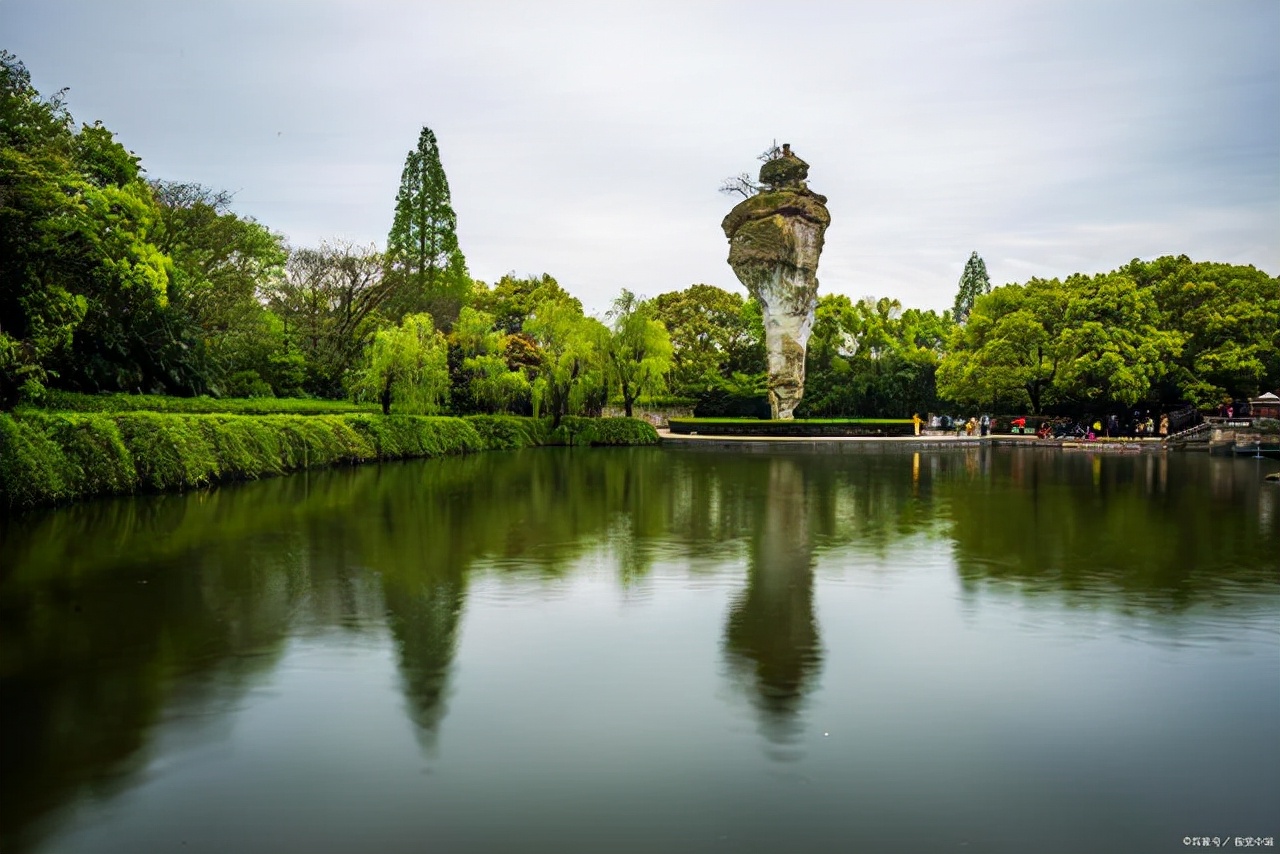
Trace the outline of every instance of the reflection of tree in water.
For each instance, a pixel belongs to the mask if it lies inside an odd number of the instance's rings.
[[[1280,538],[1266,528],[1261,479],[1249,466],[1199,455],[1133,454],[1096,454],[1027,451],[994,456],[991,482],[962,478],[945,478],[938,488],[948,498],[957,569],[968,590],[990,580],[1015,581],[1024,594],[1050,594],[1071,601],[1109,602],[1123,608],[1178,610],[1206,600],[1217,601],[1276,581],[1276,554]]]
[[[797,740],[801,726],[798,716],[821,664],[820,640],[813,607],[813,563],[804,472],[795,461],[776,457],[768,460],[768,478],[750,548],[747,589],[737,598],[731,608],[725,632],[725,650],[730,667],[747,687],[760,714],[762,733],[774,744],[785,745]]]
[[[432,746],[440,724],[445,715],[451,667],[456,648],[458,625],[465,598],[465,586],[461,577],[447,579],[430,578],[414,584],[387,583],[386,602],[388,619],[392,633],[399,648],[402,682],[407,708],[425,748]]]

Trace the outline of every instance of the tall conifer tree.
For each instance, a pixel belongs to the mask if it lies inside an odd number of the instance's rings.
[[[990,279],[983,259],[974,250],[966,264],[960,280],[953,310],[953,319],[960,324],[965,323],[977,298],[991,291]]]
[[[394,219],[388,238],[387,253],[391,276],[395,279],[395,295],[390,306],[397,316],[424,311],[429,312],[440,329],[450,329],[469,293],[470,283],[456,233],[456,215],[452,207],[448,182],[440,160],[436,135],[425,126],[420,134],[417,146],[407,155],[396,200]]]

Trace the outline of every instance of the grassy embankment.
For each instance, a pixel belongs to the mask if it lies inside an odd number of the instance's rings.
[[[12,414],[0,414],[0,510],[14,510],[102,495],[186,490],[228,481],[256,479],[316,467],[552,445],[652,445],[659,440],[651,425],[635,419],[565,418],[554,432],[549,420],[504,416],[432,417],[401,415],[384,416],[353,405],[315,401],[181,401],[171,398],[113,396],[105,398],[59,395],[58,410],[23,408]],[[296,414],[327,410],[328,414]]]

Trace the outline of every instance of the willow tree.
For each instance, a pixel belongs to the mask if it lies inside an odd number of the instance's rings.
[[[458,245],[456,214],[452,206],[449,185],[441,162],[435,134],[425,126],[420,133],[417,145],[406,157],[387,246],[389,273],[396,285],[392,309],[398,316],[425,311],[432,315],[438,327],[447,330],[451,327],[466,299],[470,285],[464,257]]]
[[[403,412],[414,414],[433,414],[438,412],[448,390],[447,350],[444,338],[434,327],[429,314],[421,313],[406,316],[400,325],[383,329],[376,334],[369,350],[368,362],[356,386],[357,396],[372,396],[379,401],[384,415],[389,415],[394,404]]]
[[[614,301],[609,316],[613,323],[607,349],[611,376],[621,391],[626,417],[632,417],[634,402],[642,393],[654,394],[666,389],[666,376],[672,365],[673,351],[671,337],[650,303],[639,299],[631,292],[624,289]]]

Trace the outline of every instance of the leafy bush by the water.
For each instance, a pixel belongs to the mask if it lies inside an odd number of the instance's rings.
[[[659,438],[654,427],[647,422],[633,418],[590,418],[566,416],[552,435],[552,443],[575,446],[594,445],[650,445],[659,443]]]
[[[400,415],[383,416],[372,415],[368,416],[347,416],[347,423],[367,438],[379,459],[393,459],[436,456],[485,450],[486,446],[481,437],[470,424],[459,418]]]
[[[550,439],[549,420],[503,415],[467,415],[464,420],[472,426],[488,450],[511,450],[548,444]]]
[[[90,496],[146,491],[176,491],[227,481],[259,478],[317,466],[522,448],[551,444],[586,445],[654,445],[659,439],[651,424],[636,419],[567,417],[553,434],[549,421],[511,416],[431,417],[367,414],[241,416],[226,414],[193,414],[134,411],[112,414],[23,410],[16,415],[0,414],[0,508],[23,508]]]
[[[62,449],[34,425],[17,420],[6,414],[0,414],[0,490],[3,494],[4,503],[10,506],[31,506],[74,497],[67,485],[68,464]]]
[[[81,496],[131,493],[137,486],[137,474],[132,457],[122,439],[115,421],[108,416],[96,415],[67,417],[55,414],[40,416],[25,416],[23,422],[29,422],[60,447],[66,459],[69,492],[74,496]]]

